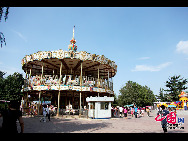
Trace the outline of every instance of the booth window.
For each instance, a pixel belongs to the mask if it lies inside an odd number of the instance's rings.
[[[101,102],[101,110],[108,110],[108,108],[109,102]]]

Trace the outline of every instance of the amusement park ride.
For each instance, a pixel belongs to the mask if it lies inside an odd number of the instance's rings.
[[[36,107],[38,112],[36,113],[40,114],[41,100],[46,101],[51,101],[51,104],[57,106],[57,109],[66,109],[66,107],[70,107],[73,109],[78,109],[81,115],[81,109],[85,106],[87,106],[86,97],[95,96],[99,97],[103,97],[105,96],[110,97],[114,96],[112,76],[113,78],[116,74],[117,70],[117,66],[114,61],[112,61],[103,55],[90,54],[85,51],[77,51],[76,41],[74,37],[74,26],[73,31],[73,36],[68,47],[68,51],[63,50],[61,49],[53,51],[39,51],[35,53],[25,56],[22,60],[22,68],[26,74],[23,89],[24,96],[23,99],[23,108],[27,109],[32,101],[39,101]],[[59,110],[57,110],[57,115],[59,115]]]
[[[182,91],[180,95],[179,93],[179,98],[180,96],[179,101],[171,102],[157,102],[160,104],[157,104],[157,108],[158,107],[162,105],[164,105],[166,107],[173,107],[177,109],[177,110],[181,110],[184,109],[184,105],[186,105],[187,107],[188,101],[187,103],[188,99],[188,93]],[[156,103],[155,101],[154,103]],[[185,103],[187,104],[184,104]]]

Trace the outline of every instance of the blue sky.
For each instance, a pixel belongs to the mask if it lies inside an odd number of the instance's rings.
[[[170,76],[176,75],[180,75],[185,78],[188,78],[188,17],[188,8],[185,7],[181,8],[176,7],[170,8],[161,7],[157,8],[151,7],[109,7],[105,8],[101,7],[84,7],[82,8],[78,7],[74,8],[68,7],[60,8],[62,7],[54,8],[47,7],[39,8],[31,7],[27,8],[21,7],[10,7],[7,23],[3,19],[0,25],[0,31],[5,34],[7,45],[0,49],[0,70],[7,72],[7,75],[12,74],[16,71],[25,74],[22,70],[21,61],[24,56],[41,51],[59,50],[58,49],[68,50],[69,41],[72,37],[72,29],[75,24],[75,38],[77,42],[78,51],[86,51],[93,54],[103,55],[108,58],[114,61],[118,66],[116,75],[113,79],[114,83],[114,90],[116,94],[119,94],[119,90],[126,82],[130,80],[149,87],[153,90],[154,94],[158,94],[160,87],[165,89],[165,81],[167,81]]]

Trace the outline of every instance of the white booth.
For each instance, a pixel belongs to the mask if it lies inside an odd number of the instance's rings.
[[[88,102],[89,108],[88,115],[90,118],[99,119],[106,119],[111,118],[111,102],[115,101],[114,100],[114,97],[106,97],[108,96],[100,97],[94,97],[90,96],[92,97],[87,97],[86,100]]]

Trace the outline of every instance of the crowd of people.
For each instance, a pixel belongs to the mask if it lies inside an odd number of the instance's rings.
[[[40,120],[41,123],[41,121],[46,122],[46,117],[47,115],[49,122],[50,120],[50,113],[51,109],[49,105],[43,105],[43,116]]]
[[[150,108],[148,107],[138,107],[135,105],[133,106],[129,106],[131,107],[123,106],[125,107],[121,106],[117,106],[113,107],[112,105],[111,110],[111,117],[120,117],[121,119],[123,116],[126,120],[129,113],[130,114],[132,118],[134,116],[136,118],[143,117],[145,112],[147,112],[147,116],[149,116],[150,110]]]
[[[28,116],[35,117],[37,114],[38,116],[38,104],[34,103],[30,103],[32,104],[29,103],[29,108],[28,107],[25,111],[22,107],[21,110],[23,113],[23,114]],[[54,107],[54,105],[49,104],[45,105],[47,104],[43,104],[41,105],[40,103],[39,109],[39,113],[43,113],[44,107],[48,106],[50,113],[48,113],[52,116],[55,116],[56,114],[56,108],[58,107]]]

